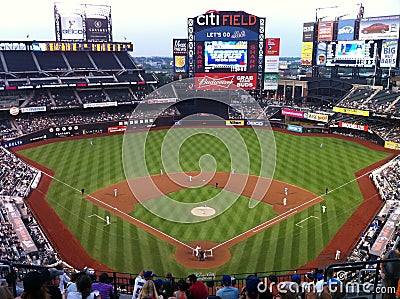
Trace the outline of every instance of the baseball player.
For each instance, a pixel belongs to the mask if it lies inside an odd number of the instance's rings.
[[[287,197],[283,198],[283,205],[286,206],[287,204],[287,198],[285,198]]]
[[[284,191],[285,195],[288,195],[288,188],[286,187],[285,186]]]
[[[106,225],[110,225],[110,220],[109,216],[106,216]]]
[[[323,215],[326,211],[326,206],[324,205],[323,204],[322,209]]]
[[[118,195],[118,190],[116,187],[114,190],[114,197],[117,197]]]
[[[192,182],[192,177],[193,176],[189,175],[189,181]]]

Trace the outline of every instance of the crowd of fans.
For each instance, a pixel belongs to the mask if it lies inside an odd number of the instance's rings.
[[[11,153],[0,146],[0,208],[0,259],[29,264],[41,264],[49,262],[54,262],[54,250],[41,230],[37,222],[30,214],[22,200],[27,197],[31,189],[35,189],[39,181],[41,173],[28,165]],[[27,242],[27,240],[22,240],[16,232],[26,229],[34,242],[38,250],[29,255],[23,250],[22,242]],[[7,205],[12,205],[13,209],[19,211],[20,222],[10,222]],[[14,227],[16,223],[19,223],[25,227]],[[17,217],[17,213],[12,214]]]
[[[393,200],[400,201],[400,156],[398,156],[392,160],[377,172],[375,172],[372,176],[375,184],[378,189],[381,196],[384,200]]]

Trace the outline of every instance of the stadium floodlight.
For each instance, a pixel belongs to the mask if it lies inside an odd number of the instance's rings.
[[[318,12],[319,10],[332,9],[340,7],[338,6],[332,6],[328,7],[320,7],[316,8],[316,22],[317,22],[319,21],[318,16]]]

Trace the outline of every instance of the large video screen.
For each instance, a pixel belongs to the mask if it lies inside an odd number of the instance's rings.
[[[227,69],[232,72],[246,72],[248,68],[247,67],[247,57],[248,45],[247,41],[204,41],[204,68],[205,72],[209,72],[213,70],[220,69]]]
[[[350,66],[367,67],[371,67],[375,66],[377,58],[377,43],[373,41],[364,41],[354,40],[352,41],[341,41],[328,43],[327,48],[326,66]]]

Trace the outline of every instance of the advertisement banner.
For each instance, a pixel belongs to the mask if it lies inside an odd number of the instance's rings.
[[[338,112],[348,114],[363,116],[369,116],[369,111],[360,110],[356,109],[347,108],[339,107],[333,107],[333,111],[336,112]]]
[[[384,147],[390,149],[396,150],[400,150],[400,143],[397,143],[389,141],[385,141],[385,143]]]
[[[187,44],[188,40],[186,39],[173,39],[173,54],[187,54]]]
[[[367,40],[390,39],[399,39],[400,16],[396,15],[397,16],[387,16],[367,18],[361,19],[360,23],[359,38],[361,40]]]
[[[86,37],[88,42],[109,42],[109,36],[108,19],[106,18],[86,18]]]
[[[354,36],[355,30],[355,20],[353,19],[347,19],[343,20],[341,18],[338,22],[338,29],[337,40],[354,40],[355,38],[355,34]]]
[[[368,131],[368,126],[344,122],[339,122],[339,127],[352,129],[362,131]]]
[[[265,55],[268,56],[279,56],[280,54],[280,38],[267,38],[266,41],[266,48]]]
[[[263,126],[265,125],[264,121],[258,120],[248,120],[246,123],[247,126]]]
[[[316,57],[315,65],[320,66],[324,66],[326,65],[327,49],[327,44],[324,42],[319,42],[317,46]]]
[[[174,73],[186,73],[188,68],[187,60],[187,56],[185,55],[180,55],[174,54]]]
[[[329,116],[330,115],[316,113],[306,112],[304,114],[304,118],[307,119],[320,122],[328,122]]]
[[[91,103],[85,103],[83,104],[83,108],[93,108],[104,107],[108,107],[117,106],[117,102],[115,101],[111,102],[107,102]]]
[[[24,107],[20,109],[21,113],[26,113],[41,112],[45,112],[47,110],[46,107],[47,106],[40,106],[36,107]]]
[[[198,90],[221,90],[243,88],[241,89],[249,90],[256,89],[257,85],[257,73],[237,73],[233,74],[221,73],[196,73],[195,78],[195,88]]]
[[[284,108],[282,108],[281,113],[283,116],[287,116],[295,118],[304,118],[304,112],[302,111],[292,110]]]
[[[333,33],[334,23],[333,21],[323,21],[318,23],[318,41],[332,41],[333,37]]]
[[[276,73],[265,73],[264,76],[264,90],[277,90],[278,88],[278,74]]]
[[[301,61],[301,65],[307,66],[311,66],[312,64],[313,42],[302,42]]]
[[[303,24],[303,35],[302,42],[313,42],[314,40],[314,22],[308,22]]]
[[[396,68],[397,63],[398,49],[398,40],[384,40],[382,43],[380,66],[380,67],[391,68]]]
[[[226,120],[226,125],[229,126],[244,126],[245,123],[244,120]]]
[[[125,132],[126,130],[127,125],[126,127],[126,125],[122,125],[120,126],[111,126],[107,128],[109,134],[112,133],[121,132]]]
[[[83,21],[81,15],[75,14],[71,14],[73,15],[62,15],[60,16],[61,26],[61,40],[83,40],[84,38]]]
[[[265,59],[265,72],[270,73],[274,73],[279,71],[279,56],[266,56]]]
[[[295,132],[302,133],[302,128],[303,127],[299,126],[288,124],[287,130]]]

